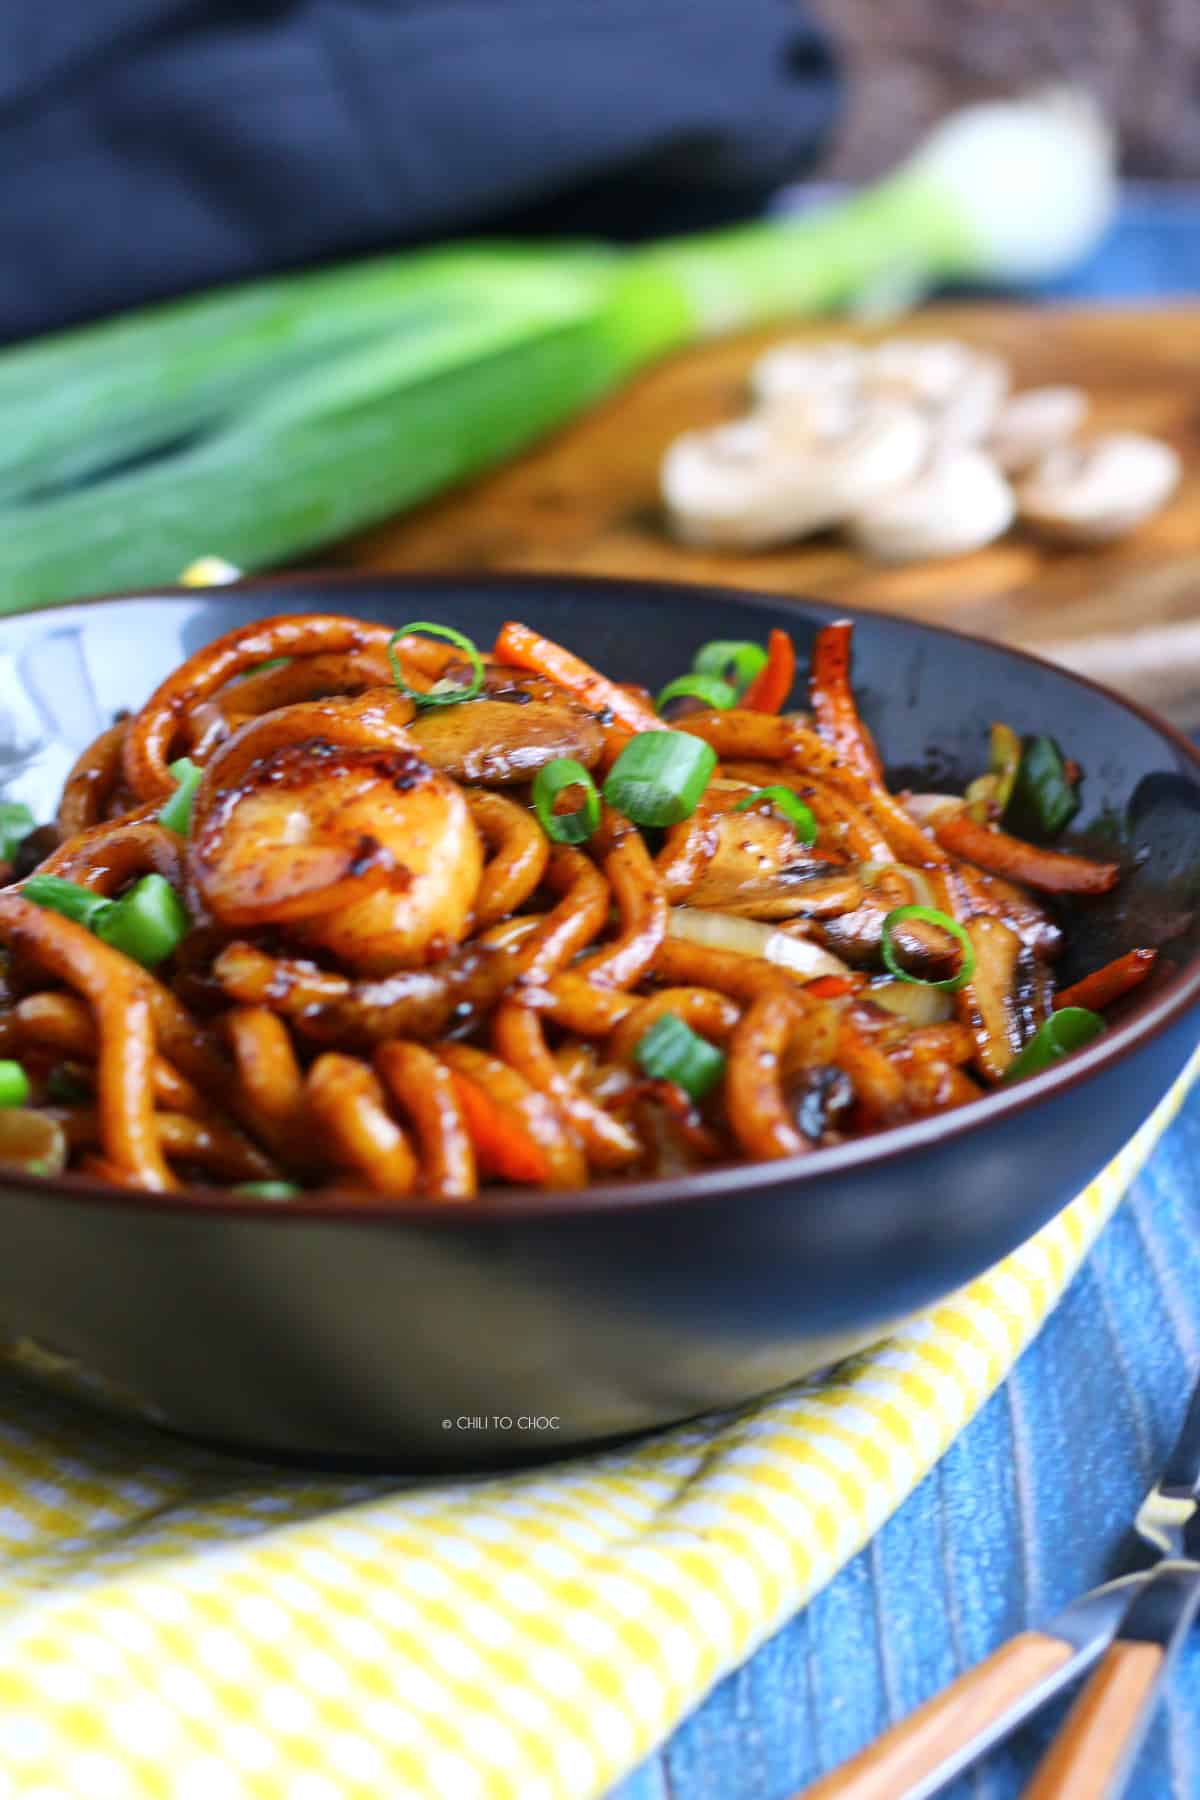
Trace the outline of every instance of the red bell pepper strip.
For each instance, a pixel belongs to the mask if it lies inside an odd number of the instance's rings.
[[[870,781],[879,782],[883,776],[882,762],[870,733],[860,719],[850,683],[850,650],[853,627],[850,621],[838,621],[822,629],[818,634],[812,657],[810,675],[810,700],[819,736]]]
[[[1158,951],[1152,948],[1135,948],[1098,969],[1058,994],[1053,1001],[1054,1010],[1070,1007],[1079,1007],[1098,1012],[1103,1010],[1146,979],[1157,961]]]
[[[795,680],[796,660],[794,645],[789,634],[774,627],[769,634],[766,664],[746,689],[739,702],[740,707],[755,711],[778,714],[786,703]]]

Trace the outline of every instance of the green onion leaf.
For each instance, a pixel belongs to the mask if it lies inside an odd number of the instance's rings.
[[[535,813],[544,832],[554,843],[579,844],[591,837],[600,822],[600,799],[590,773],[576,759],[556,758],[538,770],[533,783],[532,796]],[[555,802],[561,794],[574,789],[580,790],[582,796],[578,806],[566,812],[555,811]]]
[[[1079,810],[1080,800],[1066,773],[1064,761],[1054,741],[1047,736],[1036,736],[1026,741],[1004,816],[1005,827],[1018,835],[1050,838],[1057,837]]]
[[[177,947],[189,928],[189,917],[178,894],[162,876],[154,872],[142,878],[116,901],[60,877],[33,875],[19,889],[23,897],[47,909],[55,911],[92,931],[97,937],[150,969],[156,966]]]
[[[763,646],[751,641],[714,640],[701,647],[693,660],[693,668],[697,673],[716,676],[731,683],[739,697],[767,664],[767,653]]]
[[[284,1180],[269,1180],[251,1181],[235,1185],[231,1191],[240,1196],[280,1201],[293,1199],[301,1194],[301,1188],[295,1184]]]
[[[649,827],[668,827],[692,816],[717,764],[716,752],[701,738],[677,731],[645,731],[634,737],[620,753],[606,780],[603,790],[605,801],[636,824]]]
[[[241,681],[288,665],[292,658],[285,656],[268,659],[261,663],[253,665],[244,670],[235,680]]]
[[[168,765],[170,772],[176,779],[178,786],[158,815],[158,822],[167,829],[186,837],[189,833],[193,798],[204,771],[186,756]]]
[[[90,929],[94,928],[96,920],[114,905],[113,901],[81,885],[56,876],[35,874],[27,879],[19,890],[24,898],[48,910],[54,911]]]
[[[976,953],[966,930],[941,909],[916,904],[897,907],[884,918],[881,935],[882,958],[887,969],[897,980],[948,991],[958,990],[969,981],[975,969]],[[934,926],[953,936],[962,946],[962,957],[959,969],[953,976],[943,980],[931,981],[907,971],[898,961],[892,937],[894,927],[906,920],[917,920]]]
[[[1,802],[0,807],[0,859],[11,861],[26,836],[35,829],[35,820],[29,808],[21,802]]]
[[[31,1087],[27,1074],[19,1062],[11,1059],[0,1059],[0,1108],[5,1108],[26,1105],[30,1099]]]
[[[1003,1078],[1006,1082],[1020,1080],[1049,1068],[1056,1062],[1092,1041],[1107,1029],[1103,1018],[1086,1008],[1068,1006],[1051,1014],[1009,1066]]]
[[[637,1043],[634,1052],[635,1060],[646,1075],[652,1079],[672,1082],[682,1087],[693,1100],[702,1100],[713,1088],[723,1075],[726,1059],[722,1052],[692,1030],[678,1015],[669,1012],[660,1015]]]
[[[474,698],[482,689],[485,676],[483,658],[473,641],[455,629],[424,621],[417,621],[397,629],[389,640],[388,653],[396,686],[419,707],[427,707],[451,705]],[[410,687],[405,679],[395,645],[400,639],[418,633],[440,638],[462,650],[472,667],[472,679],[466,686],[438,683],[429,691],[417,690]]]
[[[96,936],[149,969],[155,967],[175,950],[189,929],[188,914],[179,896],[162,875],[152,873],[142,878],[98,916],[93,926]]]
[[[742,812],[764,802],[768,803],[792,824],[799,839],[806,847],[814,844],[817,837],[817,824],[811,809],[800,800],[796,794],[786,787],[779,785],[772,785],[757,790],[737,804],[732,810]]]
[[[656,708],[660,713],[671,700],[679,698],[697,698],[710,708],[724,710],[733,707],[738,697],[736,689],[723,679],[709,673],[695,673],[679,677],[668,683],[660,692],[656,701]]]

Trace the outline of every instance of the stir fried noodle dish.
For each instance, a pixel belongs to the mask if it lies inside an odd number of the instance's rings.
[[[1063,933],[1055,896],[1099,896],[1119,882],[1120,869],[1053,845],[1077,808],[1081,772],[1055,742],[992,725],[990,763],[961,795],[893,790],[850,689],[851,626],[835,623],[818,632],[802,711],[791,638],[706,644],[659,696],[612,678],[523,624],[508,622],[487,651],[443,623],[388,625],[309,613],[245,624],[196,653],[79,757],[49,827],[10,802],[1,809],[0,1165],[36,1176],[73,1171],[152,1191],[201,1184],[284,1204],[312,1189],[378,1201],[468,1203],[486,1185],[567,1188],[803,1154],[957,1107],[1067,1055],[1103,1029],[1102,1010],[1148,975],[1154,952],[1135,950],[1064,991],[1055,986]]]

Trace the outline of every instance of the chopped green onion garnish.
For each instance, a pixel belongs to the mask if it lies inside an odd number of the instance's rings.
[[[756,790],[736,805],[734,811],[743,812],[764,802],[768,803],[792,824],[799,839],[806,846],[814,845],[817,835],[817,823],[811,810],[792,790],[780,785],[773,785]]]
[[[737,690],[727,682],[714,675],[706,673],[695,673],[679,677],[667,684],[658,695],[655,708],[661,713],[670,700],[681,698],[693,698],[701,700],[707,707],[723,710],[731,708],[737,700]]]
[[[553,842],[578,845],[591,837],[600,822],[600,799],[590,773],[578,761],[568,758],[555,758],[538,771],[533,782],[532,794],[534,809],[542,829]],[[572,810],[561,812],[555,810],[556,799],[570,790],[578,790],[581,796],[579,804]]]
[[[189,919],[180,896],[162,876],[155,872],[143,877],[116,901],[56,876],[31,876],[19,889],[23,897],[47,909],[55,911],[92,931],[98,938],[149,968],[156,966],[177,947],[189,928]]]
[[[649,827],[665,827],[679,823],[693,814],[717,764],[716,752],[703,739],[681,732],[665,730],[643,732],[633,738],[619,755],[606,780],[603,790],[605,801],[636,824]]]
[[[81,885],[56,876],[35,874],[26,880],[20,890],[22,897],[44,908],[58,913],[90,929],[94,928],[96,920],[115,904],[112,900]]]
[[[756,642],[715,640],[703,645],[694,658],[693,668],[697,673],[717,676],[731,683],[739,696],[767,664],[767,651]]]
[[[388,654],[396,686],[420,708],[456,704],[474,697],[481,691],[485,677],[483,658],[472,640],[454,629],[425,621],[418,621],[403,626],[394,632],[388,643]],[[472,680],[465,686],[438,682],[431,691],[412,689],[405,679],[395,645],[400,639],[418,633],[443,639],[463,651],[472,668]]]
[[[634,1056],[640,1068],[651,1079],[668,1081],[683,1087],[693,1100],[702,1100],[713,1088],[723,1075],[726,1059],[722,1052],[696,1033],[675,1013],[663,1013],[647,1030],[635,1047]]]
[[[148,968],[154,968],[175,950],[189,929],[188,915],[180,897],[163,876],[153,873],[143,877],[96,919],[93,928],[99,938]]]
[[[242,1196],[271,1200],[289,1200],[298,1196],[302,1191],[296,1184],[283,1180],[262,1180],[242,1183],[237,1185],[232,1189],[233,1193]]]
[[[1079,809],[1080,800],[1066,773],[1064,761],[1054,741],[1045,735],[1028,739],[1022,754],[1004,817],[1006,826],[1017,834],[1053,838],[1060,834]]]
[[[1098,1037],[1106,1028],[1104,1019],[1088,1009],[1068,1006],[1051,1014],[1009,1066],[1004,1076],[1005,1082],[1019,1080],[1042,1071]]]
[[[0,859],[11,861],[26,836],[35,829],[35,820],[29,808],[21,802],[1,802],[0,807]]]
[[[954,992],[970,980],[976,965],[975,950],[965,929],[941,909],[915,904],[896,908],[884,918],[881,935],[881,953],[886,968],[897,980]],[[915,975],[903,968],[897,959],[892,939],[893,928],[906,920],[916,920],[932,925],[953,936],[962,947],[962,957],[959,969],[951,978],[934,981]]]
[[[0,1059],[0,1107],[5,1108],[25,1105],[29,1101],[31,1090],[29,1079],[20,1063],[10,1059]]]
[[[179,784],[158,815],[158,822],[166,828],[184,837],[189,834],[193,796],[203,774],[203,770],[185,756],[170,764],[169,770]]]

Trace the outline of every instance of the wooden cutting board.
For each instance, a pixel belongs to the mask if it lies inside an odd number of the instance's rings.
[[[1017,532],[973,556],[898,568],[874,565],[829,536],[774,553],[736,554],[684,550],[666,536],[657,500],[657,470],[665,446],[682,430],[730,418],[742,409],[746,371],[758,351],[780,338],[876,335],[829,323],[720,341],[666,361],[588,417],[499,472],[352,543],[339,559],[378,570],[521,569],[716,582],[899,612],[1020,644],[1124,690],[1191,726],[1200,725],[1200,307],[1090,310],[973,306],[929,308],[890,331],[953,334],[1008,358],[1018,387],[1062,381],[1080,384],[1091,396],[1093,426],[1142,429],[1169,439],[1184,456],[1186,476],[1170,507],[1130,538],[1100,551],[1050,549]]]

